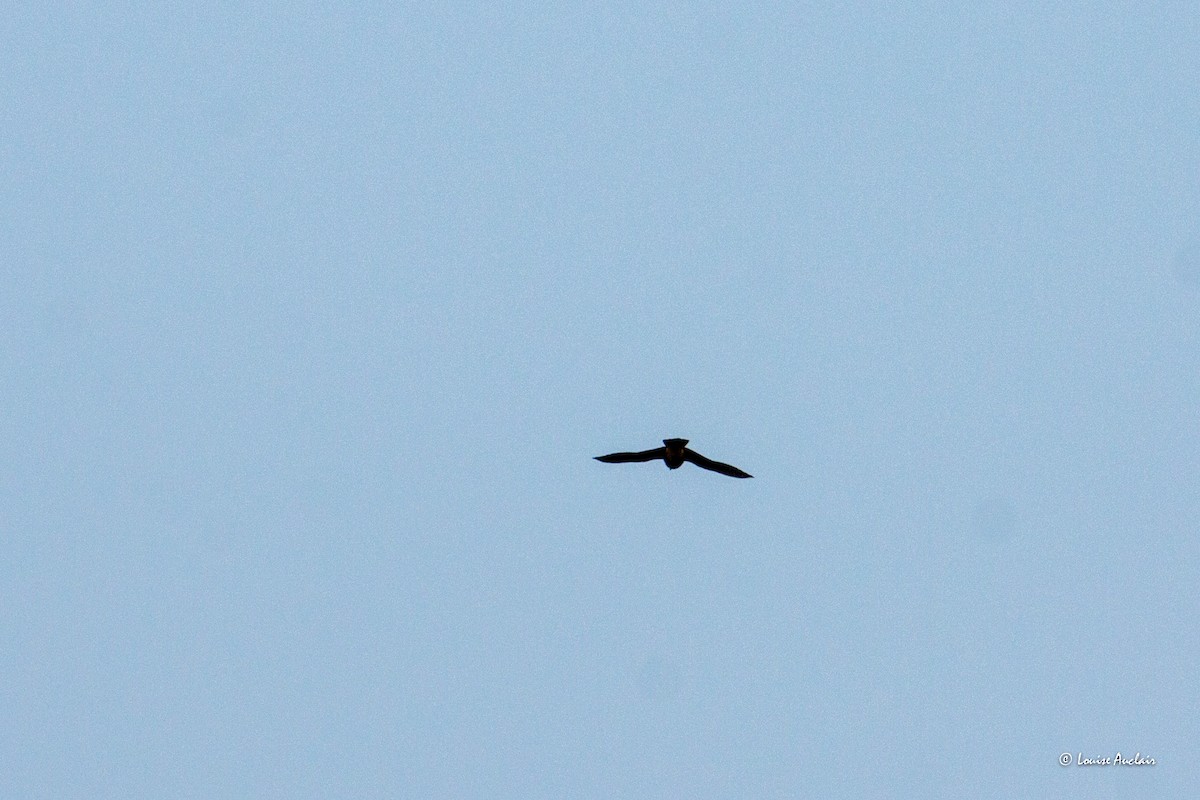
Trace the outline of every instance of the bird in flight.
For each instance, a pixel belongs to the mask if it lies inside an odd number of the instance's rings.
[[[680,438],[663,439],[664,447],[638,452],[621,452],[595,457],[595,459],[607,463],[645,462],[662,459],[671,470],[679,468],[686,460],[702,468],[736,478],[749,478],[753,476],[731,465],[711,460],[700,454],[686,447],[689,440]]]

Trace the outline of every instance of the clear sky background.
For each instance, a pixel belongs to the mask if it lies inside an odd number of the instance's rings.
[[[0,24],[0,795],[13,798],[726,798],[765,797],[1182,798],[1200,786],[1200,499],[1200,17],[1193,3],[794,4],[768,10],[729,4],[446,5],[164,4],[98,2],[10,8]],[[598,464],[595,454],[652,447],[671,435],[757,476],[742,482],[687,466]],[[1059,755],[1111,756],[1153,757],[1155,767],[1059,767]]]

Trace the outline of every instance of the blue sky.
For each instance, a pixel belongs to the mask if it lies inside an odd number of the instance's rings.
[[[734,4],[533,5],[438,7],[87,3],[19,6],[0,23],[0,384],[0,793],[7,797],[936,797],[1175,798],[1200,785],[1198,656],[1200,376],[1200,18],[1188,4],[819,4],[750,9]],[[592,455],[654,446],[671,435],[757,476],[741,482],[686,466],[597,464]],[[1059,767],[1059,755],[1113,756],[1153,757],[1154,767]]]

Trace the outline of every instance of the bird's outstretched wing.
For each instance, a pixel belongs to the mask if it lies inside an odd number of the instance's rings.
[[[638,452],[626,452],[616,453],[595,457],[595,459],[606,463],[615,463],[644,462],[659,459],[664,459],[666,454],[666,447],[659,448]]]
[[[711,460],[696,452],[688,448],[684,448],[683,455],[684,459],[702,468],[723,474],[731,477],[740,478],[751,478],[753,476],[734,466],[724,463]]]

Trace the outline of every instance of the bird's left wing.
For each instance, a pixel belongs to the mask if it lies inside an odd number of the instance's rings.
[[[696,452],[688,448],[684,448],[683,455],[684,459],[702,468],[732,477],[739,478],[751,478],[753,476],[734,466],[724,463],[711,460]]]
[[[637,452],[628,452],[614,453],[597,457],[594,459],[607,463],[618,463],[643,462],[665,458],[666,452],[666,447],[661,447],[655,449]]]

